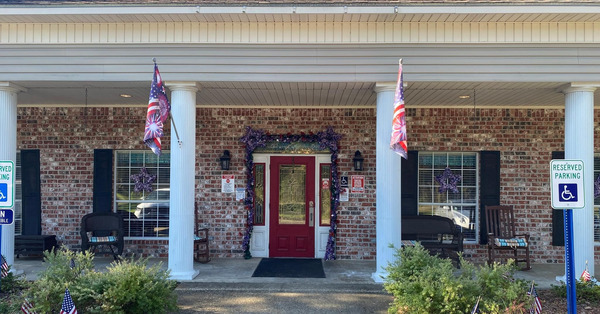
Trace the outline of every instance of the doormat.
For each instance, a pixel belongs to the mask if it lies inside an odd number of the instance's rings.
[[[299,278],[326,278],[323,268],[323,264],[321,259],[307,259],[285,258],[263,258],[258,265],[253,274],[252,277],[276,277]]]

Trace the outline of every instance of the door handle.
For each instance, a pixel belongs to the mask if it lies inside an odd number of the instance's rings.
[[[309,203],[309,227],[313,227],[314,225],[314,203],[315,202],[311,201]]]

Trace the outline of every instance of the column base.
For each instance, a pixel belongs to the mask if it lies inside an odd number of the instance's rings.
[[[385,272],[373,272],[371,278],[377,283],[383,283],[385,280],[385,276],[386,278],[388,274]]]
[[[194,271],[186,272],[171,272],[170,275],[170,279],[180,281],[186,281],[193,280],[197,275],[198,277],[199,271],[197,270],[192,270]]]

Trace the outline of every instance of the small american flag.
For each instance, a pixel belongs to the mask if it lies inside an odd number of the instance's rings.
[[[390,148],[395,152],[407,160],[407,136],[405,116],[404,96],[403,77],[402,59],[399,60],[399,68],[397,84],[394,99],[394,110],[392,124],[392,131],[391,135]]]
[[[21,311],[26,314],[35,314],[37,313],[33,310],[33,306],[26,298],[21,307]]]
[[[587,268],[583,271],[583,272],[581,276],[581,280],[585,282],[591,281],[591,276]]]
[[[65,293],[61,309],[60,314],[76,314],[78,313],[70,294],[68,288],[65,291]]]
[[[540,314],[542,310],[542,307],[541,302],[538,295],[533,283],[533,281],[530,289],[527,294],[530,295],[534,296],[534,301],[530,309],[530,314]]]
[[[166,94],[164,85],[156,63],[154,65],[154,73],[149,98],[145,129],[144,141],[152,150],[156,154],[160,157],[161,151],[161,138],[163,135],[163,126],[169,115],[171,108],[169,101]]]
[[[3,278],[7,276],[9,272],[9,266],[4,256],[1,256],[0,274],[1,278]]]

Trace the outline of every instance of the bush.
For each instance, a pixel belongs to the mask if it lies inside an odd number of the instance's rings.
[[[79,252],[75,253],[69,250],[60,250],[55,252],[45,253],[45,261],[48,265],[47,269],[40,274],[39,278],[25,294],[35,307],[35,311],[39,313],[56,313],[60,311],[65,290],[68,286],[75,305],[79,312],[92,313],[163,313],[177,309],[177,298],[174,292],[176,281],[169,280],[169,271],[161,271],[161,264],[148,268],[146,259],[131,259],[114,262],[108,267],[106,272],[98,272],[93,269],[93,254],[86,252]],[[74,261],[75,267],[71,269],[70,260]]]
[[[576,299],[579,301],[585,301],[593,303],[600,303],[600,287],[594,282],[590,281],[584,282],[586,281],[577,280],[575,284],[576,294]],[[556,295],[563,298],[567,298],[567,288],[565,282],[561,285],[557,286],[553,285],[551,291]]]
[[[396,260],[385,268],[388,274],[384,284],[385,289],[394,295],[394,300],[389,309],[389,313],[469,313],[476,303],[478,298],[481,297],[479,309],[483,313],[523,313],[530,303],[531,299],[527,294],[528,285],[526,281],[513,279],[515,267],[510,261],[507,265],[495,264],[491,266],[476,267],[471,263],[460,257],[461,270],[456,269],[450,260],[432,256],[420,244],[413,247],[406,247],[396,251]]]
[[[21,291],[27,288],[29,284],[24,275],[16,275],[11,272],[9,272],[6,277],[1,278],[0,283],[1,292],[0,295],[0,313],[20,313],[20,308],[23,301],[23,297],[21,295]],[[9,265],[8,272],[12,267]]]

